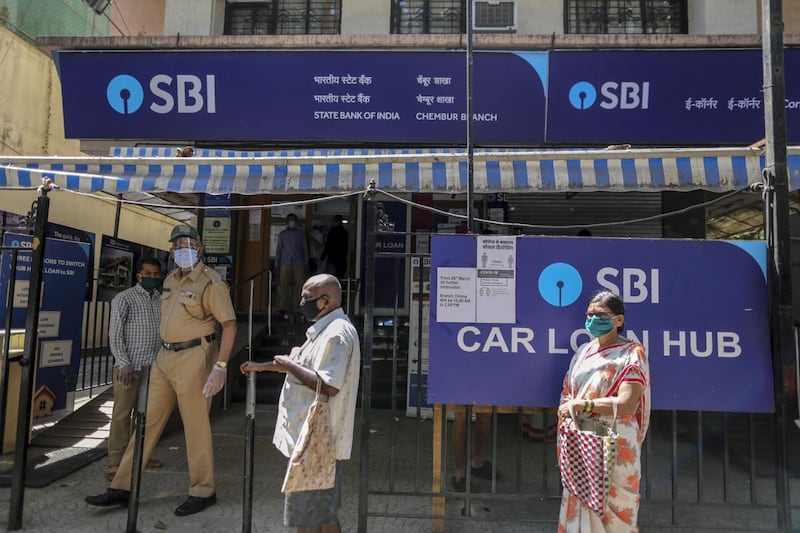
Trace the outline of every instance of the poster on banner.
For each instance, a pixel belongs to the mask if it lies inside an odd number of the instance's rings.
[[[514,237],[494,235],[488,236],[479,236],[477,244],[480,263],[477,276],[478,282],[476,304],[476,322],[481,323],[493,322],[500,323],[515,323],[515,280],[516,241]]]
[[[766,244],[762,241],[731,241],[623,239],[575,237],[515,237],[515,293],[508,303],[516,312],[514,322],[467,320],[466,314],[442,306],[441,300],[451,301],[454,294],[466,293],[459,284],[472,283],[464,273],[478,270],[482,253],[477,236],[436,236],[432,238],[431,272],[432,276],[431,299],[438,304],[431,307],[428,400],[433,403],[552,407],[558,404],[563,378],[575,350],[592,339],[584,328],[586,307],[593,293],[607,289],[621,296],[626,306],[624,336],[645,345],[652,376],[652,406],[656,409],[767,413],[774,411],[766,283]]]
[[[166,270],[169,258],[168,252],[133,242],[104,235],[102,238],[100,264],[98,271],[98,278],[97,301],[110,301],[118,294],[136,283],[136,276],[140,261],[145,257],[155,257],[161,261],[162,270]]]
[[[438,290],[436,302],[437,314],[442,322],[459,323],[468,323],[476,321],[476,296],[475,298],[477,273],[475,268],[457,268],[443,267],[437,270],[437,286]]]
[[[69,241],[87,243],[90,247],[89,262],[86,269],[85,292],[85,301],[91,301],[93,297],[94,250],[95,242],[96,238],[94,233],[47,221],[45,229],[46,237]],[[14,228],[20,228],[26,225],[27,216],[20,215],[0,210],[0,237],[5,232],[4,228],[11,228],[7,231],[15,232]]]
[[[417,416],[417,406],[419,406],[421,416],[427,418],[432,417],[432,406],[427,401],[427,385],[429,350],[430,298],[430,257],[411,257],[412,280],[410,295],[411,306],[409,320],[409,341],[406,416],[413,417]]]
[[[88,267],[91,247],[88,243],[47,238],[45,242],[45,254],[43,259],[41,300],[38,329],[39,333],[38,360],[39,366],[36,372],[35,390],[39,391],[44,386],[53,396],[53,410],[73,411],[76,384],[80,362],[80,353],[86,273]],[[0,321],[4,322],[10,311],[12,328],[25,328],[31,272],[32,252],[19,252],[15,276],[13,305],[11,309],[0,307]],[[4,251],[0,260],[0,299],[5,302],[12,278],[11,265],[11,252]],[[3,245],[30,248],[33,237],[6,232],[3,238]]]

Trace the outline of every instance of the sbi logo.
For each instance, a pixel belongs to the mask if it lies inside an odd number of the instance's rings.
[[[623,82],[609,81],[602,84],[600,90],[601,99],[598,105],[604,109],[649,109],[649,96],[650,82]],[[595,86],[585,80],[576,83],[571,87],[568,95],[570,104],[578,110],[586,110],[593,106],[598,99],[598,94]]]
[[[147,85],[152,102],[148,108],[155,113],[164,114],[171,113],[177,104],[177,113],[187,114],[203,112],[210,113],[216,113],[215,86],[215,75],[205,75],[205,82],[198,76],[187,74],[179,74],[174,77],[164,74],[157,74],[150,79]],[[120,74],[113,78],[107,86],[106,93],[108,104],[118,113],[126,115],[134,113],[142,107],[145,99],[145,90],[140,82],[132,76],[127,74]]]
[[[650,269],[649,272],[639,268],[631,267],[618,268],[607,266],[599,269],[596,274],[595,281],[598,286],[621,296],[625,303],[634,303],[649,302],[655,304],[660,303],[660,274],[659,269]],[[555,307],[566,307],[575,303],[581,295],[583,288],[583,278],[575,267],[566,263],[560,262],[551,264],[544,268],[538,278],[538,290],[543,299],[549,304]]]

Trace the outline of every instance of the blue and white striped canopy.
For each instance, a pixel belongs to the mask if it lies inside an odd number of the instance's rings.
[[[465,150],[397,149],[389,150],[343,149],[242,152],[199,149],[192,158],[175,157],[175,147],[114,148],[110,157],[0,157],[0,188],[36,188],[44,177],[51,179],[61,188],[86,192],[103,191],[113,194],[142,191],[222,194],[297,193],[325,194],[364,190],[373,179],[378,189],[394,192],[463,193],[467,191],[468,159]],[[740,189],[760,180],[765,157],[747,148],[694,149],[555,150],[476,150],[473,159],[474,193],[504,192],[511,193],[581,191],[681,191],[699,189],[722,192]],[[800,188],[800,146],[789,148],[789,176],[791,191]]]

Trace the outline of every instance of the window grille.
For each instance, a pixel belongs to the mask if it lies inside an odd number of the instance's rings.
[[[565,33],[582,34],[683,34],[688,33],[687,4],[686,0],[565,0]]]
[[[393,0],[391,14],[391,33],[396,34],[454,34],[465,33],[466,29],[465,24],[466,17],[465,0]]]
[[[274,0],[265,2],[241,3],[228,3],[226,9],[224,34],[229,35],[240,35],[339,34],[341,27],[341,0]]]

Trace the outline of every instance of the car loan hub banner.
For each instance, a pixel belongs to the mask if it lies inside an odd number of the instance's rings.
[[[552,407],[558,404],[563,378],[575,349],[592,339],[583,327],[588,300],[596,290],[608,289],[622,296],[626,307],[624,335],[645,345],[650,363],[653,407],[657,409],[702,410],[742,412],[773,412],[773,396],[766,285],[766,247],[764,241],[725,241],[485,236],[433,236],[432,241],[432,268],[429,377],[428,400],[432,403]]]

